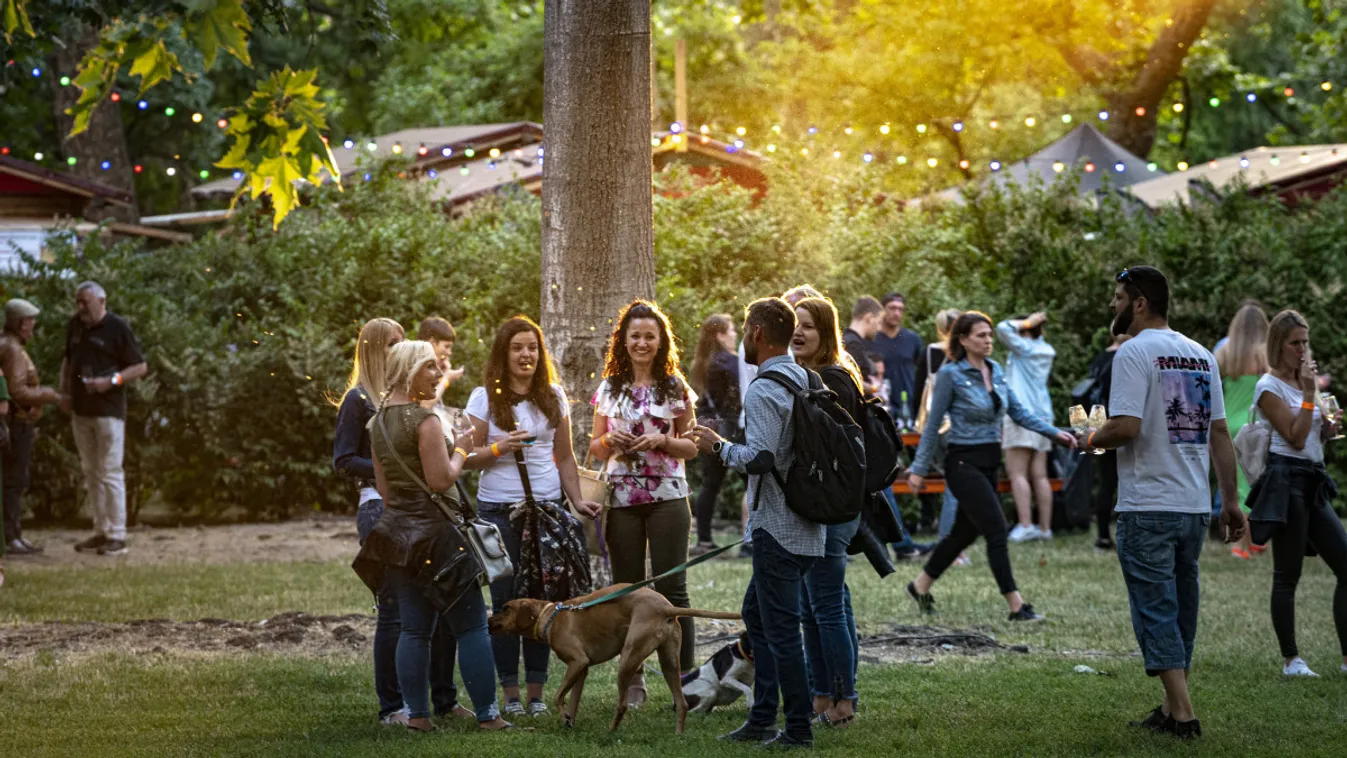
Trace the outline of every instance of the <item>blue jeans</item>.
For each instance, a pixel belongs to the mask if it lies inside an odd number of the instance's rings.
[[[903,537],[902,541],[890,543],[893,548],[906,551],[913,548],[914,544],[909,531],[906,527],[899,507],[897,503],[896,498],[891,489],[886,488],[881,491],[885,499],[892,511],[896,519],[903,531]]]
[[[814,697],[828,697],[834,701],[859,699],[856,690],[856,668],[858,656],[858,643],[848,587],[845,582],[847,559],[846,551],[859,526],[858,519],[844,524],[828,526],[825,557],[816,560],[804,576],[804,590],[801,594],[805,651]]]
[[[742,614],[755,654],[754,702],[747,723],[754,728],[766,729],[775,728],[779,703],[785,714],[787,735],[804,740],[812,739],[811,718],[813,709],[800,630],[801,618],[800,600],[805,576],[817,558],[788,553],[765,529],[755,529],[754,534],[753,571],[743,600]]]
[[[1124,512],[1119,515],[1116,530],[1117,551],[1128,592],[1133,627],[1143,656],[1147,673],[1153,676],[1164,670],[1187,669],[1191,663],[1197,629],[1199,605],[1199,558],[1211,519],[1209,515],[1166,512]]]
[[[435,610],[420,588],[415,586],[412,573],[407,568],[388,566],[387,571],[388,582],[397,600],[402,627],[397,646],[396,663],[398,681],[411,718],[425,718],[431,715],[431,702],[429,697],[430,669],[430,642],[437,623]],[[442,620],[448,624],[461,649],[461,673],[479,722],[491,721],[498,717],[494,672],[491,661],[485,604],[480,592],[468,591],[457,603],[442,614]]]
[[[547,680],[550,648],[547,643],[534,640],[524,640],[518,635],[497,635],[491,637],[492,651],[501,687],[518,687],[521,643],[523,652],[526,684],[544,684]],[[518,566],[520,562],[520,534],[509,517],[509,504],[494,503],[478,501],[478,512],[481,517],[498,527],[502,535],[507,553],[514,565]],[[502,612],[504,605],[515,598],[513,576],[490,583],[490,593],[493,613]]]
[[[947,486],[943,494],[942,504],[938,528],[938,539],[942,540],[949,535],[953,528],[957,515],[958,503],[957,499],[952,492]]]
[[[381,718],[402,709],[404,704],[396,669],[396,650],[401,631],[401,624],[396,597],[386,583],[376,599],[377,617],[373,644],[375,689],[380,705],[379,714]],[[432,702],[436,715],[448,715],[457,704],[457,692],[454,682],[454,673],[457,644],[448,624],[438,624],[431,640],[430,679]],[[362,545],[384,509],[383,500],[368,500],[357,509],[357,529],[359,541]]]

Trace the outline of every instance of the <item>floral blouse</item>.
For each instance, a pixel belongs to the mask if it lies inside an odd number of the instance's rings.
[[[614,454],[608,461],[605,469],[613,486],[613,507],[622,507],[687,498],[689,494],[684,461],[661,450],[647,450],[628,455]],[[608,381],[604,379],[591,402],[599,414],[607,418],[609,431],[625,431],[637,436],[650,433],[675,434],[675,420],[691,412],[696,401],[696,394],[684,384],[678,394],[662,403],[656,403],[652,387],[630,387],[617,398],[610,391]]]

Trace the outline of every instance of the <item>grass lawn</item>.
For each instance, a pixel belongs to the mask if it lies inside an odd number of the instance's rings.
[[[1115,557],[1095,553],[1084,536],[1011,547],[1018,581],[1028,600],[1050,617],[1044,624],[1011,626],[980,550],[973,550],[973,567],[952,569],[936,587],[941,627],[986,631],[1006,645],[1027,645],[1030,651],[973,655],[936,651],[900,665],[861,665],[861,718],[851,731],[816,731],[817,749],[835,755],[1233,755],[1241,752],[1337,756],[1347,755],[1347,676],[1337,672],[1340,661],[1330,610],[1334,579],[1322,562],[1308,562],[1299,595],[1298,622],[1302,654],[1324,678],[1310,681],[1285,681],[1267,612],[1272,560],[1234,561],[1219,545],[1209,545],[1203,564],[1204,598],[1192,693],[1207,736],[1193,746],[1137,732],[1124,724],[1160,702],[1158,683],[1143,676]],[[652,748],[706,756],[753,754],[753,748],[723,745],[714,739],[743,721],[743,703],[709,716],[690,715],[687,734],[676,738],[668,693],[652,685],[652,705],[631,714],[616,735],[606,732],[615,697],[614,664],[600,665],[589,679],[577,729],[564,731],[555,717],[532,723],[534,732],[479,734],[469,725],[451,724],[436,735],[416,735],[376,726],[368,649],[305,656],[260,652],[203,653],[174,649],[138,656],[114,649],[75,653],[54,649],[16,658],[0,652],[0,729],[5,756],[191,756],[650,755]],[[145,566],[51,567],[9,562],[10,584],[0,591],[0,626],[56,621],[192,620],[208,616],[251,622],[289,610],[335,615],[368,612],[369,597],[344,562]],[[879,634],[891,624],[923,624],[902,590],[915,565],[881,582],[863,562],[855,562],[850,579],[862,633]],[[736,610],[750,566],[744,561],[719,561],[693,569],[689,589],[698,607]],[[1082,662],[1107,675],[1074,674]]]

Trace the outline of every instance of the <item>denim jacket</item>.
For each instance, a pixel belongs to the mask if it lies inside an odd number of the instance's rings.
[[[1002,420],[1007,413],[1017,424],[1054,440],[1059,431],[1050,422],[1035,415],[1022,405],[1008,384],[1001,366],[990,358],[985,361],[991,368],[993,390],[1000,402],[995,402],[985,386],[983,373],[964,359],[954,362],[946,362],[936,374],[926,428],[922,430],[921,442],[910,472],[924,477],[928,472],[939,438],[939,429],[946,414],[950,416],[951,426],[947,434],[947,443],[951,445],[995,444],[1000,442]]]
[[[1056,353],[1055,349],[1041,337],[1033,338],[1020,335],[1016,321],[1007,320],[1000,323],[996,329],[998,336],[1008,347],[1011,354],[1007,361],[1007,382],[1022,404],[1035,414],[1052,420],[1052,408],[1048,384]]]

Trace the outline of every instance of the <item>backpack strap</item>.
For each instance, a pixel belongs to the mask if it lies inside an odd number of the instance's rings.
[[[769,371],[758,373],[754,380],[765,379],[782,386],[790,392],[794,400],[798,402],[803,391],[788,377],[781,372]],[[805,368],[809,388],[813,390],[825,389],[820,376],[812,370]],[[784,479],[774,465],[770,472],[784,495],[786,484]],[[753,509],[757,510],[760,504],[761,492],[764,479],[760,476],[754,499]]]

